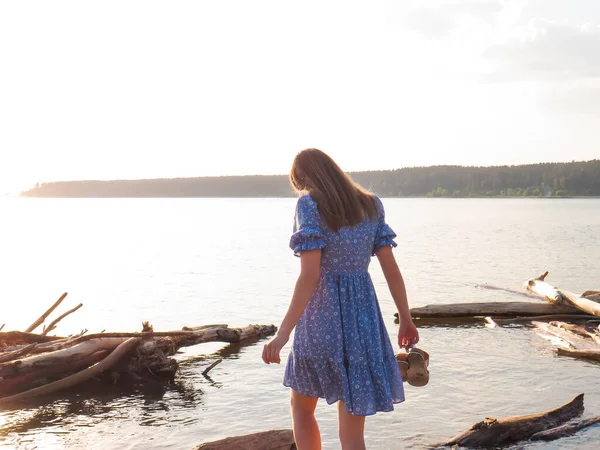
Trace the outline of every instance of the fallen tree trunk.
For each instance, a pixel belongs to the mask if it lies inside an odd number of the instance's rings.
[[[560,347],[554,350],[558,355],[563,356],[567,356],[575,358],[583,359],[596,360],[600,360],[600,349],[581,350],[577,349],[561,348]]]
[[[59,367],[73,363],[79,359],[102,350],[112,350],[122,343],[126,339],[122,338],[106,338],[102,339],[95,339],[64,349],[52,352],[28,357],[0,364],[0,384],[7,379],[13,377],[26,375],[33,372],[41,373],[46,369],[53,367]]]
[[[98,352],[111,351],[127,339],[109,338],[107,339],[97,339],[79,344],[73,347],[39,355],[32,356],[0,364],[0,396],[28,389],[33,385],[42,383],[50,379],[63,376],[83,369],[97,362],[103,356]]]
[[[600,316],[600,303],[592,300],[585,297],[579,296],[571,292],[563,290],[559,290],[559,293],[569,302],[579,309],[595,316]]]
[[[456,445],[475,448],[506,444],[528,439],[536,433],[553,428],[580,415],[584,411],[583,399],[584,395],[580,394],[569,402],[555,409],[541,413],[500,419],[488,418],[472,426],[470,430],[459,434],[439,446],[451,446]]]
[[[275,430],[234,437],[231,437],[216,441],[201,444],[195,447],[194,450],[292,450],[296,448],[294,442],[292,430]]]
[[[0,353],[0,384],[0,397],[14,394],[82,370],[97,362],[108,352],[112,351],[128,339],[133,338],[140,340],[136,351],[110,373],[115,377],[127,377],[137,381],[148,379],[173,380],[179,365],[177,361],[170,357],[183,347],[191,346],[206,342],[220,341],[230,343],[239,343],[252,339],[258,339],[274,333],[277,329],[272,325],[251,325],[240,328],[230,328],[226,325],[219,324],[190,328],[179,331],[161,332],[147,331],[140,333],[101,333],[68,338],[55,337],[46,342],[27,344],[10,352]],[[35,335],[43,341],[50,337],[26,333],[10,332],[9,337],[36,341]],[[144,330],[153,330],[149,324],[145,324]]]
[[[101,361],[93,366],[85,369],[73,375],[64,378],[58,381],[8,397],[0,398],[0,407],[7,405],[7,404],[25,400],[35,396],[45,395],[53,392],[71,387],[81,383],[109,369],[114,365],[139,343],[139,339],[135,338],[130,338],[121,344],[109,355]]]
[[[582,314],[577,308],[568,305],[527,302],[484,302],[482,303],[464,303],[450,304],[428,305],[423,307],[411,308],[410,312],[413,318],[429,318],[483,316],[535,316],[555,314]]]
[[[16,350],[0,354],[0,363],[2,363],[16,359],[22,356],[30,353],[38,344],[34,343],[31,344],[27,344]]]
[[[568,424],[548,430],[536,433],[531,437],[531,440],[541,440],[548,441],[553,440],[571,435],[580,430],[598,423],[600,423],[600,416],[580,421],[573,424]]]
[[[82,370],[101,361],[110,351],[102,350],[91,354],[82,356],[71,362],[61,365],[52,366],[39,371],[31,372],[18,376],[7,378],[0,381],[0,398],[10,395],[28,390],[40,386]]]
[[[600,303],[597,302],[584,296],[578,296],[571,292],[557,288],[549,284],[544,281],[549,272],[547,272],[535,278],[529,280],[524,284],[525,289],[535,293],[553,303],[565,303],[570,304],[582,311],[595,316],[600,316]],[[587,294],[596,298],[596,291],[587,291],[583,294]]]

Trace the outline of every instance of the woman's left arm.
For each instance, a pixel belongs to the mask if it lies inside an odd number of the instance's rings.
[[[321,250],[317,249],[302,252],[300,256],[301,262],[301,271],[296,283],[293,295],[287,312],[278,330],[277,335],[264,346],[262,357],[265,363],[280,363],[280,352],[283,347],[288,341],[290,335],[303,313],[312,297],[319,280],[320,274]]]

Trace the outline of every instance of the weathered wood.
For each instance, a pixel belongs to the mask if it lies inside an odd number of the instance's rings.
[[[457,316],[459,317],[413,317],[412,320],[417,327],[452,327],[479,326],[484,323],[484,317],[480,316],[467,316],[463,317]],[[399,322],[398,318],[394,318],[397,325]]]
[[[65,292],[59,298],[50,308],[31,325],[24,331],[30,333],[31,332],[44,322],[47,317],[55,310],[66,297],[69,293]]]
[[[0,390],[7,378],[24,376],[30,373],[39,373],[42,377],[45,370],[54,367],[58,367],[67,366],[78,360],[101,350],[112,350],[126,340],[125,338],[106,338],[102,339],[95,339],[78,344],[72,347],[15,360],[0,364]]]
[[[44,382],[75,372],[97,362],[99,352],[111,351],[129,338],[140,339],[140,344],[137,350],[117,372],[133,379],[154,378],[173,379],[178,367],[177,361],[169,357],[177,352],[179,348],[207,342],[221,341],[231,343],[238,343],[263,337],[274,333],[277,329],[272,325],[252,325],[240,328],[229,328],[225,325],[213,325],[194,328],[194,331],[149,332],[135,333],[104,333],[80,336],[75,338],[54,338],[49,341],[15,349],[16,353],[10,353],[10,359],[0,364],[0,396],[22,391]],[[19,339],[24,336],[28,339],[45,340],[50,337],[36,335],[29,333],[18,333]],[[149,325],[145,329],[152,329]]]
[[[548,430],[536,433],[529,439],[533,440],[541,440],[548,441],[553,440],[571,435],[580,430],[598,423],[600,423],[600,416],[580,421],[573,424],[567,424]]]
[[[422,307],[411,308],[410,312],[413,318],[454,317],[482,316],[534,316],[556,314],[582,314],[577,308],[569,305],[526,302],[485,302],[481,303],[461,303],[449,304],[429,305]]]
[[[35,371],[29,371],[23,374],[17,376],[5,378],[0,381],[0,397],[11,395],[31,389],[82,370],[87,368],[101,361],[110,351],[103,350],[87,355],[82,355],[72,360],[60,365],[54,365]]]
[[[33,343],[31,344],[27,344],[16,350],[4,353],[0,353],[0,363],[2,363],[13,360],[19,358],[24,355],[28,354],[39,344]]]
[[[596,298],[596,291],[587,291],[580,296],[568,291],[557,288],[545,282],[545,278],[548,274],[548,271],[538,277],[529,280],[524,284],[525,289],[535,293],[553,303],[567,303],[589,314],[600,317],[600,303],[584,296],[586,294]]]
[[[582,293],[581,296],[593,301],[598,302],[600,302],[600,291],[591,290],[587,290]]]
[[[527,280],[524,285],[524,288],[536,294],[552,303],[559,303],[563,301],[563,297],[557,290],[557,289],[544,281],[548,273],[547,271],[540,276]]]
[[[600,349],[599,346],[590,340],[582,337],[562,327],[556,325],[562,322],[555,322],[555,324],[534,321],[532,324],[550,334],[559,337],[576,349],[581,350],[589,350]]]
[[[580,394],[569,402],[555,409],[541,413],[497,419],[489,418],[472,426],[470,430],[459,434],[439,446],[451,446],[456,445],[474,448],[486,447],[496,445],[500,445],[527,439],[536,433],[553,428],[581,414],[584,410],[583,399],[584,395]]]
[[[194,450],[292,450],[296,448],[294,442],[292,430],[275,430],[234,437],[231,437],[216,441],[201,444],[195,447]]]
[[[136,346],[140,343],[138,338],[130,338],[121,344],[109,355],[100,362],[73,375],[64,378],[58,381],[8,397],[0,398],[0,407],[13,403],[25,400],[32,397],[44,395],[74,386],[90,379],[109,369],[113,366],[124,356]]]
[[[15,331],[10,331],[6,332],[0,332],[0,342],[8,342],[13,344],[26,343],[38,343],[56,341],[62,339],[66,339],[61,337],[53,336],[45,336],[37,334],[27,332]]]
[[[581,310],[593,315],[600,317],[600,303],[592,300],[585,297],[579,296],[571,292],[559,289],[558,292],[570,303]]]
[[[563,348],[559,347],[554,350],[558,355],[563,356],[567,356],[575,358],[583,359],[596,360],[600,360],[600,349],[594,350],[596,349],[582,350],[577,349]]]
[[[578,335],[582,337],[591,339],[595,343],[600,346],[600,336],[597,334],[589,331],[583,327],[578,325],[563,322],[559,321],[551,321],[550,324],[567,330]]]
[[[553,314],[549,315],[535,316],[525,317],[503,318],[494,318],[493,321],[498,325],[505,325],[510,324],[525,323],[535,321],[542,321],[565,320],[569,320],[573,321],[580,320],[586,320],[592,317],[594,317],[587,314]]]
[[[74,312],[81,308],[83,305],[81,302],[80,304],[73,308],[67,311],[63,314],[58,317],[47,326],[44,330],[42,334],[42,335],[46,335],[51,331],[55,329],[57,324],[64,318]]]
[[[203,370],[202,375],[207,376],[210,371],[211,370],[218,365],[223,362],[223,358],[219,358],[208,366]]]

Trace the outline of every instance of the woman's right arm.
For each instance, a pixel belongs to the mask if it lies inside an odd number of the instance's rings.
[[[391,294],[398,310],[400,327],[398,337],[398,342],[399,346],[405,348],[418,343],[419,339],[419,334],[412,320],[408,303],[405,285],[403,278],[393,253],[391,246],[384,246],[377,250],[376,254],[388,285]]]

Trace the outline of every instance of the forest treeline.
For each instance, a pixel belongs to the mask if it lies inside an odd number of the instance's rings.
[[[357,172],[349,173],[353,179],[380,196],[393,197],[468,197],[527,196],[600,196],[600,159],[583,162],[557,163],[545,163],[511,166],[472,167],[458,166],[437,166],[404,168],[400,169]],[[252,176],[236,176],[104,181],[67,181],[40,183],[20,195],[31,197],[286,197],[294,194],[285,175],[256,175]]]

